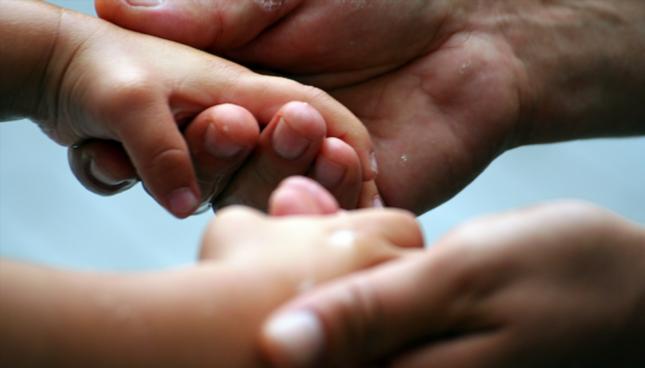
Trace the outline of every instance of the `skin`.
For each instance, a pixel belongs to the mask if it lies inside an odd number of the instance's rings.
[[[257,338],[262,322],[272,310],[304,289],[351,272],[393,260],[411,252],[423,243],[419,227],[412,215],[396,210],[365,210],[342,215],[275,218],[244,207],[233,207],[222,211],[209,225],[203,239],[199,263],[182,268],[148,273],[118,274],[62,270],[4,260],[0,261],[0,365],[13,367],[28,366],[135,366],[186,367],[199,366],[264,367],[257,346]],[[351,242],[339,247],[333,239],[338,230],[355,232]],[[302,187],[286,181],[275,194],[279,199],[281,191],[298,191]]]
[[[541,2],[527,0],[487,3],[468,1],[367,1],[287,0],[283,1],[165,0],[154,6],[135,6],[125,0],[96,0],[98,15],[127,28],[160,36],[220,54],[263,70],[270,70],[325,89],[358,116],[372,135],[381,171],[377,183],[386,203],[421,213],[453,196],[499,155],[513,147],[533,143],[602,136],[620,136],[645,132],[645,110],[643,106],[645,78],[642,47],[645,37],[645,9],[640,0],[564,0]]]
[[[248,201],[266,201],[270,192],[285,175],[311,173],[324,181],[330,182],[317,159],[319,149],[324,152],[321,158],[336,162],[346,171],[334,188],[353,193],[341,199],[346,206],[355,207],[361,200],[358,193],[364,185],[375,190],[370,162],[371,144],[366,130],[351,113],[320,90],[278,77],[260,76],[243,67],[182,45],[125,30],[107,22],[52,6],[42,2],[7,0],[0,2],[0,39],[2,46],[0,101],[0,118],[4,120],[25,117],[33,119],[56,142],[69,146],[79,144],[69,153],[73,169],[85,185],[105,194],[127,188],[137,176],[156,200],[177,217],[184,217],[194,212],[201,199],[209,199],[223,190],[226,182],[260,141],[262,148],[255,152],[246,170],[268,172],[253,190],[266,196],[252,196]],[[232,157],[214,156],[219,162],[201,157],[194,168],[190,149],[199,150],[208,139],[217,151],[221,143],[235,144],[242,150]],[[214,130],[229,127],[230,136],[220,134],[218,144],[206,136],[207,130],[191,134],[191,148],[180,131],[195,118],[199,118],[193,131],[212,123]],[[213,164],[221,170],[218,182],[198,184],[197,170],[201,175]],[[276,157],[275,152],[293,149],[295,135],[308,148],[300,156]],[[344,143],[329,143],[324,137],[339,137]],[[363,197],[370,203],[376,191]],[[266,127],[266,134],[259,135],[259,126]],[[289,135],[282,125],[297,131]],[[342,148],[324,149],[331,144]]]
[[[558,202],[479,219],[456,228],[425,253],[414,254],[374,269],[362,271],[325,285],[288,303],[275,313],[265,325],[262,341],[266,355],[275,367],[337,367],[382,366],[408,368],[423,367],[639,367],[643,365],[642,343],[645,339],[645,234],[645,228],[591,205],[577,202]],[[322,339],[313,339],[319,344],[303,344],[309,337],[304,328],[295,328],[289,338],[272,334],[269,328],[277,319],[303,312],[318,320]]]
[[[284,1],[270,11],[260,11],[264,2],[203,0],[190,3],[168,0],[155,7],[134,7],[121,0],[98,0],[97,8],[103,17],[126,27],[170,38],[265,68],[285,73],[327,89],[365,122],[374,140],[382,170],[378,182],[387,203],[421,211],[449,197],[479,172],[490,160],[507,149],[524,144],[601,136],[618,136],[643,133],[645,121],[643,51],[645,9],[640,1],[515,1],[479,2],[467,1],[383,2]],[[643,285],[633,281],[643,279],[643,229],[588,205],[564,204],[505,215],[482,226],[466,225],[425,256],[409,259],[350,277],[287,305],[276,317],[304,311],[320,318],[325,338],[318,350],[309,346],[309,356],[265,331],[263,337],[266,354],[276,366],[307,366],[310,357],[323,366],[355,366],[373,361],[406,367],[515,366],[643,366],[637,343],[643,340]],[[306,341],[303,329],[290,336],[296,341]]]

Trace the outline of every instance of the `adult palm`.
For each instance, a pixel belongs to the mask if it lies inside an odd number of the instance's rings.
[[[153,6],[133,6],[124,0],[97,0],[97,9],[100,16],[127,28],[171,39],[220,54],[250,66],[282,74],[325,89],[355,113],[367,126],[375,145],[380,171],[377,183],[387,204],[422,212],[448,199],[466,185],[498,155],[516,144],[519,134],[520,108],[525,81],[523,65],[515,56],[505,36],[494,26],[476,18],[478,11],[458,2],[430,1],[346,0],[247,0],[243,1],[207,0],[192,2],[169,0]]]

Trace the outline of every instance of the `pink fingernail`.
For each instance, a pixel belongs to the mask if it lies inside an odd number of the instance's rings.
[[[206,131],[204,140],[204,144],[206,151],[216,158],[231,158],[235,156],[240,153],[243,149],[243,147],[227,139],[226,137],[218,136],[216,129],[213,125],[209,125]]]
[[[321,322],[313,313],[306,311],[293,312],[276,318],[268,323],[264,330],[264,335],[279,349],[281,357],[286,359],[286,364],[291,367],[305,367],[313,365],[322,352],[324,344],[324,335]]]
[[[309,146],[310,141],[301,134],[289,126],[286,122],[283,117],[281,117],[274,132],[272,141],[275,152],[284,159],[290,160],[294,160],[301,156]]]
[[[174,191],[169,195],[168,205],[170,210],[173,214],[182,215],[188,215],[192,213],[198,205],[199,201],[197,197],[193,192],[193,191],[186,187],[187,188],[181,188]]]

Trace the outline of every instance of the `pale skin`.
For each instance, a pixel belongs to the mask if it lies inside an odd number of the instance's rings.
[[[63,270],[5,260],[0,262],[0,361],[3,366],[183,366],[264,367],[256,340],[263,320],[280,304],[308,288],[351,272],[371,267],[416,252],[413,248],[422,246],[421,233],[413,216],[402,211],[368,210],[325,217],[308,216],[277,218],[243,207],[234,207],[222,211],[212,222],[204,235],[199,262],[194,265],[172,270],[146,273],[118,274]],[[301,179],[293,183],[287,181],[275,192],[274,206],[281,201],[282,192],[309,196],[308,191],[324,191],[312,182]],[[338,231],[355,234],[348,242],[338,245]]]
[[[371,205],[377,196],[373,178],[376,170],[370,158],[371,144],[365,128],[349,111],[320,90],[278,77],[260,76],[243,67],[179,44],[125,30],[107,22],[36,1],[2,0],[0,4],[0,41],[3,58],[0,62],[0,118],[4,120],[25,117],[33,119],[56,142],[69,146],[81,143],[70,151],[70,164],[82,183],[92,190],[105,194],[125,189],[140,179],[154,198],[174,215],[184,217],[194,212],[201,202],[209,200],[224,190],[228,181],[249,157],[245,170],[259,175],[253,186],[254,202],[263,207],[271,190],[287,175],[309,174],[329,187],[347,208]]]
[[[645,90],[645,68],[642,53],[645,36],[645,10],[641,0],[530,1],[357,1],[291,0],[280,1],[164,0],[155,5],[135,6],[124,0],[96,0],[98,15],[127,28],[164,37],[227,56],[240,62],[281,73],[325,89],[357,115],[371,133],[381,170],[377,182],[386,203],[421,213],[454,195],[499,155],[510,148],[532,143],[601,136],[621,136],[645,132]]]
[[[630,222],[608,211],[580,202],[557,202],[482,218],[459,226],[424,253],[414,254],[376,268],[357,272],[298,297],[280,308],[264,326],[262,341],[265,354],[275,367],[363,367],[370,366],[408,368],[436,367],[440,368],[573,367],[642,367],[645,361],[642,349],[645,333],[645,227]],[[294,316],[309,322],[276,333],[272,327]],[[328,193],[316,193],[320,198],[310,203],[334,200]]]

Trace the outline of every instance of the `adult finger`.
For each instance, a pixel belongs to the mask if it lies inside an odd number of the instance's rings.
[[[95,4],[97,13],[101,17],[125,28],[180,42],[195,47],[214,51],[242,46],[252,40],[265,29],[293,10],[302,0],[203,0],[199,1],[169,0],[96,0]]]
[[[349,209],[354,209],[357,207],[363,185],[359,158],[351,146],[339,139],[334,137],[325,139],[322,145],[310,176],[322,185],[335,197],[342,208]]]
[[[447,301],[440,284],[435,288],[427,288],[428,281],[439,282],[428,266],[427,260],[403,259],[335,281],[299,298],[280,309],[264,325],[261,334],[262,350],[269,361],[276,367],[361,366],[380,360],[423,338],[439,335],[447,326],[450,316],[446,314],[445,305]]]
[[[111,195],[119,193],[128,189],[135,185],[138,181],[135,169],[128,157],[121,144],[117,142],[104,140],[88,140],[69,147],[68,152],[68,159],[71,170],[82,185],[89,190],[100,195]]]
[[[356,152],[360,161],[363,181],[374,180],[378,171],[376,159],[369,133],[364,125],[345,107],[322,90],[309,86],[305,86],[294,81],[283,78],[258,75],[225,60],[212,57],[208,63],[203,63],[203,68],[192,68],[186,73],[190,76],[184,80],[181,88],[175,92],[176,96],[194,96],[197,92],[201,101],[197,103],[204,106],[212,106],[213,104],[230,103],[245,107],[263,125],[274,121],[277,113],[291,102],[298,101],[310,105],[322,118],[326,125],[327,136],[338,138],[350,145]],[[182,86],[202,86],[197,90]]]
[[[384,208],[385,204],[382,198],[376,185],[376,182],[372,180],[363,182],[358,204],[358,208]]]
[[[285,105],[274,117],[271,122],[261,134],[258,146],[252,157],[238,173],[225,191],[214,202],[219,207],[234,204],[241,204],[248,205],[258,208],[265,208],[270,194],[284,178],[307,172],[318,153],[326,133],[326,125],[321,115],[307,103],[292,102]]]
[[[202,195],[202,202],[209,201],[223,190],[231,177],[244,162],[248,155],[256,146],[259,135],[259,125],[253,115],[241,106],[230,104],[223,104],[214,106],[200,113],[188,126],[183,133],[191,152]]]

